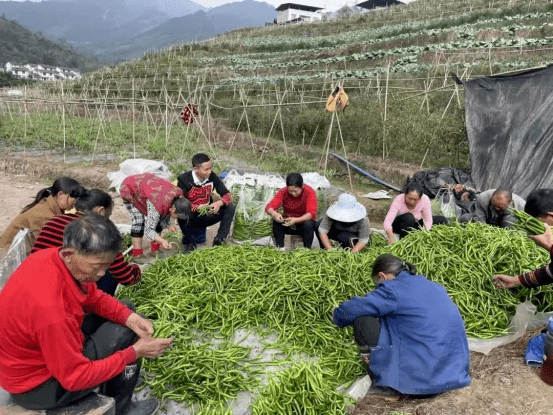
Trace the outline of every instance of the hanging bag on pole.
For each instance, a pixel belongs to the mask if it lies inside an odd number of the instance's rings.
[[[326,104],[326,112],[334,112],[340,109],[344,111],[349,103],[349,99],[347,95],[342,87],[336,87],[333,93],[329,95]]]

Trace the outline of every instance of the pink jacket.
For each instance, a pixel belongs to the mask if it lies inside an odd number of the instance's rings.
[[[431,203],[429,197],[423,194],[419,202],[414,209],[409,209],[405,203],[405,194],[399,194],[394,200],[385,218],[384,225],[384,230],[392,230],[392,224],[397,215],[400,215],[406,213],[412,213],[417,221],[423,219],[425,229],[430,230],[432,223]]]

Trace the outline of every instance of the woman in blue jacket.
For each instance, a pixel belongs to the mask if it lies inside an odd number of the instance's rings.
[[[369,373],[374,386],[388,387],[407,395],[424,395],[435,394],[462,387],[470,384],[469,367],[469,352],[464,323],[457,307],[448,296],[444,287],[416,274],[416,267],[388,253],[377,258],[373,266],[372,274],[376,285],[375,290],[364,297],[354,297],[333,310],[333,321],[339,328],[353,324],[355,339],[363,358],[368,363]]]

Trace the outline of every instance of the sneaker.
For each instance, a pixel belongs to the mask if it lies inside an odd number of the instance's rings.
[[[282,252],[286,252],[286,247],[276,247],[277,251]]]
[[[129,408],[125,415],[154,415],[158,410],[160,405],[158,400],[155,398],[151,398],[141,401],[132,401],[129,406]]]
[[[187,253],[192,252],[197,249],[197,245],[194,243],[183,244],[183,253]]]
[[[218,246],[223,245],[225,244],[223,239],[220,239],[216,237],[217,238],[214,238],[213,242],[213,246]]]

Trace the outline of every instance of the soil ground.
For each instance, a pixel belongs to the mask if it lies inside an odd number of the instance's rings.
[[[506,415],[515,414],[538,415],[553,414],[553,388],[542,382],[539,377],[539,369],[531,368],[525,365],[524,356],[527,340],[539,331],[528,333],[515,343],[495,349],[487,356],[477,353],[471,353],[471,368],[472,384],[460,390],[452,391],[429,399],[404,399],[394,402],[387,401],[380,397],[368,396],[360,400],[351,413],[355,415],[385,415],[393,412],[414,415]],[[96,187],[106,190],[109,184],[106,173],[118,170],[118,164],[70,165],[50,162],[43,158],[23,158],[0,154],[0,193],[5,195],[0,201],[0,232],[4,231],[7,226],[24,205],[28,204],[40,189],[50,186],[54,178],[62,174],[71,175],[89,187]],[[111,219],[116,223],[130,224],[127,212],[119,196],[113,193],[115,208]],[[208,236],[208,247],[211,242],[214,230],[210,229]],[[367,206],[371,213],[371,200],[362,200]],[[409,171],[403,164],[399,163],[398,170]],[[372,222],[378,225],[382,219],[375,217]],[[388,168],[395,163],[387,161]]]

